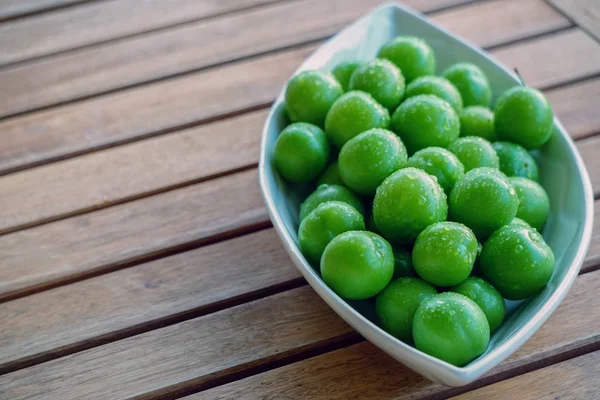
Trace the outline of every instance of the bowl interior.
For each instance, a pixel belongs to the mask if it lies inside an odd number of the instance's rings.
[[[552,140],[534,154],[539,164],[541,183],[548,193],[551,205],[551,213],[542,234],[556,256],[555,271],[547,287],[539,294],[523,302],[507,302],[508,314],[504,323],[493,335],[487,352],[465,368],[447,367],[456,371],[477,368],[480,375],[514,351],[516,347],[507,353],[502,346],[512,340],[519,345],[533,333],[522,334],[517,341],[515,336],[526,327],[537,329],[559,302],[577,274],[589,240],[592,216],[592,198],[586,171],[571,140],[556,118]],[[458,61],[473,62],[483,69],[490,81],[495,98],[506,89],[520,84],[515,75],[483,52],[428,22],[418,15],[399,6],[389,5],[378,9],[348,27],[318,49],[296,72],[308,69],[330,70],[342,60],[369,60],[375,57],[378,50],[383,44],[398,35],[414,35],[425,39],[435,49],[438,73],[448,66]],[[282,90],[270,113],[264,129],[261,159],[261,183],[273,221],[283,239],[290,242],[288,250],[301,271],[313,286],[319,286],[320,293],[340,314],[340,302],[345,302],[325,288],[317,272],[304,258],[298,249],[298,213],[300,204],[314,187],[307,185],[291,185],[283,181],[272,167],[271,162],[274,145],[279,132],[289,123],[284,110]],[[371,322],[364,322],[390,342],[387,346],[407,346],[376,327],[371,303],[367,302],[347,303]],[[356,325],[356,320],[344,318],[365,335]],[[331,294],[332,300],[325,297],[323,293]],[[391,354],[404,362],[402,356]],[[482,367],[487,355],[487,366]],[[440,377],[428,376],[436,381]]]

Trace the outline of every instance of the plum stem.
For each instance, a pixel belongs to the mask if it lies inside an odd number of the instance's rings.
[[[522,77],[517,68],[513,68],[514,71],[517,76],[519,81],[522,87],[523,86],[527,86],[524,81]]]

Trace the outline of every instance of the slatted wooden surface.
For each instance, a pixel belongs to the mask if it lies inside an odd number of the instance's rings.
[[[271,102],[291,71],[327,37],[381,2],[377,0],[0,0],[0,399],[310,399],[523,398],[597,398],[600,351],[600,234],[595,234],[581,274],[564,303],[536,335],[504,363],[467,388],[449,388],[433,384],[394,361],[357,335],[320,300],[296,271],[271,228],[258,186],[256,169],[261,127]],[[595,28],[600,9],[595,1],[491,0],[406,0],[407,4],[428,14],[431,19],[484,48],[507,65],[517,68],[529,84],[544,90],[559,117],[573,136],[590,172],[594,192],[600,197],[600,50]]]

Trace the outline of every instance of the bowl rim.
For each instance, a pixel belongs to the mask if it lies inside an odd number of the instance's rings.
[[[572,262],[568,267],[565,275],[549,298],[537,308],[529,318],[516,328],[516,332],[504,341],[464,367],[458,367],[422,352],[392,336],[357,311],[328,287],[313,268],[306,260],[286,228],[274,202],[272,193],[269,187],[266,166],[268,162],[266,151],[269,124],[279,107],[283,104],[287,81],[271,107],[262,130],[259,164],[259,182],[268,213],[275,229],[291,259],[309,284],[338,315],[367,338],[375,334],[380,335],[391,341],[390,345],[401,348],[406,354],[416,360],[427,361],[429,365],[442,375],[441,382],[452,385],[462,385],[470,383],[504,360],[529,339],[548,318],[561,302],[578,275],[591,240],[594,211],[594,198],[588,172],[573,140],[556,116],[553,123],[566,143],[573,158],[582,183],[585,207],[585,218],[581,241]],[[421,14],[397,3],[389,2],[375,8],[339,31],[319,46],[294,72],[290,77],[307,68],[307,63],[311,56],[326,46],[340,35],[351,29],[376,13],[392,9],[408,14],[437,29],[446,35],[469,47],[481,56],[490,59],[501,69],[518,83],[519,79],[514,73],[489,54],[469,41],[459,37],[427,19]],[[355,324],[351,316],[372,332],[362,332]],[[435,374],[430,379],[439,381],[440,377]]]

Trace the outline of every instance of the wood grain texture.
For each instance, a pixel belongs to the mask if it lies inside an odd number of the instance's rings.
[[[371,343],[366,342],[352,346],[208,390],[185,398],[185,400],[264,399],[371,399],[416,399],[433,394],[438,398],[448,398],[445,394],[452,389],[432,382],[411,371],[377,349]],[[557,310],[542,327],[523,347],[488,374],[488,378],[508,373],[518,374],[520,368],[533,362],[554,357],[561,353],[600,341],[600,318],[589,318],[596,314],[600,301],[593,292],[600,289],[600,272],[593,272],[579,276],[570,292]]]
[[[591,35],[600,41],[600,5],[597,0],[546,0],[560,10],[575,22],[579,26],[583,28]]]
[[[267,111],[259,111],[181,131],[55,163],[51,165],[0,177],[0,211],[0,229],[0,233],[5,233],[7,227],[49,219],[106,206],[128,199],[185,183],[202,179],[257,163],[258,159],[261,127],[266,117]]]
[[[0,378],[0,398],[11,399],[59,398],[63,400],[88,398],[123,399],[133,397],[148,398],[148,392],[154,395],[171,393],[191,384],[198,386],[233,372],[243,371],[264,362],[278,359],[322,346],[353,332],[309,287],[303,287],[161,329],[156,330],[60,359],[5,375]]]
[[[14,231],[30,224],[36,224],[93,209],[101,208],[133,198],[202,179],[256,163],[258,159],[258,151],[261,127],[266,116],[266,110],[261,110],[198,127],[98,152],[5,176],[0,178],[0,232]],[[546,92],[557,115],[571,134],[576,138],[588,136],[600,132],[600,117],[596,109],[600,99],[600,80],[595,79]],[[114,166],[118,174],[105,165]],[[593,167],[594,160],[589,160],[589,166]]]
[[[593,79],[545,92],[552,106],[554,111],[573,138],[578,139],[593,135],[600,133],[600,112],[597,111],[600,104],[600,79]]]
[[[517,398],[521,400],[539,400],[596,399],[600,391],[600,381],[598,377],[600,373],[600,353],[598,351],[566,361],[519,376],[452,398],[454,400],[488,400]]]
[[[30,0],[26,1],[20,0],[0,0],[0,20],[8,18],[13,18],[32,13],[50,10],[54,8],[71,5],[84,2],[90,0]]]
[[[63,280],[108,270],[127,263],[164,253],[168,250],[203,242],[233,232],[246,230],[257,224],[264,226],[268,220],[262,198],[259,193],[256,169],[217,179],[83,215],[0,237],[0,299],[13,296],[26,289],[54,284]]]
[[[0,338],[0,370],[4,371],[34,360],[67,352],[97,344],[99,339],[114,338],[130,332],[187,314],[192,310],[195,315],[235,301],[251,298],[252,293],[268,290],[301,277],[293,265],[273,229],[269,229],[180,254],[40,293],[0,305],[0,318],[3,326]]]
[[[158,1],[132,0],[91,2],[78,7],[70,8],[21,20],[10,21],[0,26],[0,46],[3,50],[0,54],[0,65],[17,62],[75,48],[177,24],[271,2],[276,0],[183,0]]]
[[[176,129],[237,110],[263,106],[273,100],[287,78],[316,45],[301,48],[265,56],[215,69],[208,70],[157,83],[10,119],[0,122],[0,171],[11,170],[136,138]],[[559,84],[567,80],[580,78],[594,72],[600,72],[600,46],[579,30],[574,29],[546,38],[538,39],[495,50],[491,53],[508,65],[517,67],[530,85],[540,87]],[[224,91],[222,82],[229,82]]]
[[[118,399],[136,396],[147,398],[188,388],[202,388],[210,379],[289,354],[307,350],[326,340],[338,340],[351,331],[309,287],[304,287],[192,320],[153,331],[18,371],[0,377],[0,398],[20,399],[55,398],[105,398]],[[248,399],[337,398],[411,398],[447,390],[420,377],[395,362],[390,373],[390,361],[377,350],[370,359],[365,355],[353,356],[354,346],[296,363],[207,391],[193,398],[217,399],[224,398]],[[589,318],[600,307],[600,300],[596,294],[600,287],[600,271],[586,274],[577,279],[569,295],[550,319],[521,349],[490,374],[519,369],[529,363],[597,342],[600,338],[600,318]]]
[[[0,84],[5,95],[0,98],[0,117],[34,109],[119,88],[217,64],[329,36],[379,4],[380,0],[335,0],[331,1],[303,0],[279,3],[243,13],[238,13],[175,28],[75,52],[17,68],[0,71]],[[567,26],[571,23],[541,0],[499,0],[456,8],[431,15],[432,20],[484,47],[505,42]],[[425,11],[443,5],[463,2],[466,0],[438,0],[434,1],[412,0],[408,4]],[[147,60],[152,53],[152,61]]]
[[[600,135],[582,140],[577,143],[577,146],[587,168],[595,195],[597,198],[600,194],[600,158],[598,155],[600,152]]]

